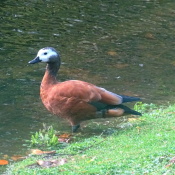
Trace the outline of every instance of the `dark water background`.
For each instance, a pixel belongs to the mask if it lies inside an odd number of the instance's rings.
[[[174,57],[175,53],[175,0],[150,0],[140,1],[136,0],[124,1],[119,0],[109,1],[99,0],[95,1],[49,0],[1,0],[0,3],[0,96],[0,159],[6,154],[10,156],[14,154],[20,154],[24,140],[30,139],[31,133],[37,131],[42,128],[42,123],[54,126],[56,130],[63,132],[70,132],[71,129],[68,123],[50,114],[44,107],[40,99],[39,92],[39,88],[45,69],[45,64],[32,65],[28,65],[28,61],[32,60],[36,55],[39,49],[47,46],[51,46],[55,48],[60,52],[62,63],[58,76],[58,81],[63,81],[71,79],[78,79],[90,82],[107,89],[116,93],[128,95],[138,95],[147,103],[163,104],[174,103],[175,99],[175,61]],[[91,133],[93,129],[86,127],[85,132]]]

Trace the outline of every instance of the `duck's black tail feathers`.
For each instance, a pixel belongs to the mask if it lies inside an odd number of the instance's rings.
[[[131,109],[129,107],[122,105],[118,105],[117,108],[120,108],[124,110],[124,113],[129,114],[138,115],[142,116],[142,114],[141,113]]]
[[[120,95],[123,99],[122,103],[130,102],[135,101],[140,101],[142,100],[138,97],[134,97],[122,95]]]

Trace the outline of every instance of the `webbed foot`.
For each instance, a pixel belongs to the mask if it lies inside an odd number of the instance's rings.
[[[72,126],[72,132],[75,133],[80,126],[80,124]]]

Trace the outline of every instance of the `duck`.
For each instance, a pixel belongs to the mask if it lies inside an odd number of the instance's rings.
[[[109,91],[105,89],[84,81],[78,80],[69,80],[62,82],[58,82],[56,78],[61,64],[60,56],[58,52],[55,48],[51,47],[46,47],[39,50],[36,57],[33,60],[29,61],[29,64],[46,63],[46,70],[40,86],[40,96],[43,103],[47,110],[53,114],[65,119],[69,121],[72,127],[72,131],[73,133],[77,131],[83,121],[88,120],[100,118],[104,118],[119,117],[126,115],[136,115],[140,116],[143,115],[139,112],[131,109],[123,104],[127,102],[140,101],[140,97],[135,97],[123,95],[119,95],[115,93]]]

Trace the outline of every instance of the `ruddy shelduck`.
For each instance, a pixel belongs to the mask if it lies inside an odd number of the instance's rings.
[[[40,89],[40,93],[41,99],[45,107],[52,113],[56,115],[66,119],[71,123],[73,132],[76,132],[79,127],[81,122],[87,120],[99,118],[103,118],[118,117],[125,115],[131,114],[136,115],[140,115],[142,114],[125,106],[122,103],[141,100],[140,98],[121,95],[118,95],[105,89],[89,83],[83,81],[77,80],[71,80],[63,82],[58,82],[56,79],[57,74],[60,67],[60,62],[61,62],[59,54],[54,48],[50,47],[45,47],[47,48],[40,49],[37,54],[36,58],[29,62],[29,64],[34,64],[39,62],[43,62],[47,63],[45,74],[41,83]]]

